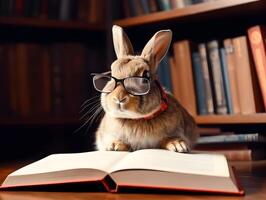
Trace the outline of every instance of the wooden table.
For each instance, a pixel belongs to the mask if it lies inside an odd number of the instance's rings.
[[[149,200],[147,199],[156,200],[166,200],[179,199],[186,200],[205,199],[226,200],[239,199],[262,200],[266,200],[266,161],[257,161],[255,162],[232,162],[231,164],[236,167],[238,175],[246,193],[246,195],[242,196],[208,195],[204,194],[182,193],[178,192],[173,194],[161,193],[160,194],[150,193],[116,194],[96,192],[51,192],[29,191],[0,191],[0,200],[69,200],[93,200],[97,199],[104,200],[137,200],[135,199],[144,200]],[[7,175],[16,169],[26,164],[24,163],[0,163],[0,182],[2,182]]]

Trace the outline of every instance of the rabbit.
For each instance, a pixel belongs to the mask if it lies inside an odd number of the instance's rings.
[[[194,119],[180,104],[171,93],[162,88],[158,82],[156,74],[158,65],[168,51],[172,38],[172,34],[171,30],[162,30],[157,32],[148,42],[142,51],[141,55],[134,55],[133,48],[128,37],[121,27],[114,25],[112,29],[114,47],[117,58],[111,65],[111,75],[118,79],[134,76],[143,76],[150,75],[150,89],[148,93],[140,96],[136,96],[128,93],[123,85],[118,83],[111,93],[102,93],[100,98],[103,109],[105,113],[96,132],[96,139],[95,143],[97,150],[116,151],[134,151],[142,149],[148,149],[152,148],[159,149],[164,149],[177,152],[188,152],[190,151],[198,136]]]

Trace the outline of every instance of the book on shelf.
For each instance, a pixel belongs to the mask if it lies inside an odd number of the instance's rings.
[[[196,96],[197,104],[197,108],[198,114],[203,115],[208,114],[207,104],[205,87],[204,86],[204,78],[201,63],[200,56],[198,52],[193,52],[192,54],[193,68],[193,72],[195,84]]]
[[[221,62],[221,65],[222,77],[224,85],[224,89],[226,102],[227,110],[228,114],[233,114],[233,108],[231,96],[230,85],[228,74],[228,67],[227,62],[225,49],[224,48],[220,48],[219,50]]]
[[[212,83],[213,88],[214,104],[215,112],[218,114],[225,114],[228,112],[227,109],[227,104],[226,100],[224,87],[224,83],[222,75],[221,59],[219,53],[219,45],[217,40],[212,40],[207,43],[207,47],[209,63],[210,75]]]
[[[201,136],[198,140],[196,144],[193,149],[193,152],[202,153],[211,153],[218,154],[216,153],[223,154],[228,160],[235,161],[244,161],[261,160],[266,159],[266,151],[265,147],[266,139],[265,135],[258,133],[249,133],[241,134],[243,133],[225,132],[220,132],[219,135],[215,134],[213,135]]]
[[[235,114],[240,113],[240,108],[238,92],[237,93],[238,89],[236,78],[237,77],[236,66],[236,62],[234,58],[234,52],[235,50],[231,38],[229,38],[223,40],[224,50],[225,48],[226,58],[225,56],[228,72],[228,80],[230,88],[230,92],[229,93],[227,93],[231,95],[232,107],[232,113]]]
[[[89,87],[87,75],[90,71],[93,72],[95,68],[102,69],[101,59],[97,56],[98,50],[89,51],[90,48],[80,43],[56,43],[47,45],[36,43],[18,43],[16,44],[4,44],[0,45],[0,51],[3,50],[2,58],[0,56],[0,64],[2,68],[2,74],[6,84],[1,84],[3,96],[1,100],[1,106],[5,106],[0,111],[0,115],[4,117],[14,116],[15,117],[35,117],[67,115],[73,116],[78,114],[82,102],[86,97],[88,91],[92,96],[93,92]]]
[[[100,22],[104,19],[105,7],[103,0],[15,0],[2,0],[0,3],[0,16],[19,17],[27,17],[45,19],[51,19],[67,21],[68,20],[82,21],[92,23],[96,22]]]
[[[206,153],[220,153],[224,155],[228,160],[235,161],[244,161],[261,160],[266,159],[266,153],[265,148],[266,138],[262,134],[256,133],[242,134],[232,133],[228,133],[220,132],[221,135],[211,136],[205,136],[200,138],[198,142],[195,146],[193,150],[197,152]]]
[[[264,106],[265,111],[266,109],[266,41],[265,43],[266,35],[266,30],[265,26],[262,26],[259,25],[251,27],[248,30],[248,37],[252,52],[256,70],[259,82],[259,86],[262,94]]]
[[[266,143],[266,135],[261,133],[247,133],[245,134],[224,134],[212,136],[203,136],[198,139],[197,144],[213,144],[224,143],[222,144],[229,143],[238,143],[247,142]]]
[[[207,2],[216,1],[214,0],[125,0],[123,1],[122,1],[124,12],[125,17],[131,17],[138,16],[155,12],[164,11],[168,11],[170,10],[183,8],[196,4]]]
[[[18,98],[17,103],[18,101],[18,109],[19,113],[23,116],[28,116],[30,113],[30,94],[29,87],[29,67],[27,63],[27,58],[28,56],[27,51],[27,47],[25,43],[20,43],[16,45],[16,58],[18,62],[16,62],[16,66],[17,80],[16,82],[17,86],[17,93],[18,93],[16,97]]]
[[[178,72],[179,74],[177,67],[176,63],[175,65],[175,61],[174,57],[170,57],[169,59],[170,69],[171,82],[172,86],[172,90],[173,94],[178,101],[181,102],[182,100],[181,101],[180,87],[180,83],[178,77]]]
[[[159,65],[158,67],[158,71],[157,71],[159,78],[159,80],[165,88],[167,88],[168,91],[172,91],[172,87],[171,80],[169,59],[170,59],[169,55],[167,54],[162,60]]]
[[[202,69],[204,84],[205,93],[206,97],[207,110],[208,114],[214,114],[214,108],[213,93],[211,83],[210,73],[208,61],[208,57],[206,45],[204,43],[200,43],[199,45],[198,43],[198,51],[200,56],[200,60]]]
[[[191,54],[191,45],[189,41],[187,40],[181,40],[183,41],[178,41],[173,44],[174,62],[177,67],[178,72],[176,75],[179,80],[180,86],[180,92],[181,102],[180,102],[188,111],[191,115],[195,116],[197,112],[196,103],[193,74]]]
[[[176,190],[196,192],[224,193],[241,195],[245,193],[241,188],[233,170],[223,155],[199,154],[190,154],[178,153],[165,150],[146,149],[133,152],[100,151],[92,152],[68,154],[54,154],[26,166],[8,175],[2,184],[1,189],[8,189],[22,187],[30,188],[33,186],[61,185],[69,183],[75,184],[82,183],[103,185],[108,192],[119,192],[125,189],[135,189]]]
[[[256,108],[255,103],[253,86],[251,74],[251,63],[249,53],[248,51],[247,40],[246,36],[241,36],[232,39],[232,41],[235,51],[235,55],[234,53],[236,64],[236,75],[237,73],[236,79],[238,87],[238,92],[240,107],[240,112],[243,114],[249,114],[256,113]],[[243,97],[250,97],[248,98],[241,98]]]

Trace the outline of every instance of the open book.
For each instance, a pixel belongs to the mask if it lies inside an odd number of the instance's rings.
[[[125,189],[138,188],[176,190],[229,193],[234,194],[243,194],[244,192],[238,186],[237,181],[231,168],[228,164],[226,159],[223,155],[191,154],[177,153],[165,150],[146,149],[133,152],[98,151],[82,153],[60,154],[54,154],[26,166],[8,175],[1,187],[2,189],[45,185],[51,185],[73,183],[90,183],[97,182],[103,185],[107,191],[116,192]]]

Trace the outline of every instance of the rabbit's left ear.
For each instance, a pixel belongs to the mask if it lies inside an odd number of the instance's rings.
[[[157,67],[160,62],[166,54],[169,48],[171,42],[172,36],[172,31],[170,30],[160,30],[162,31],[158,31],[148,42],[145,46],[141,54],[141,56],[148,60],[152,68],[151,70],[154,72],[157,70]]]
[[[113,38],[113,42],[115,51],[117,58],[121,58],[128,55],[133,55],[134,53],[132,45],[127,35],[123,30],[122,27],[115,25],[114,24],[112,30]]]

